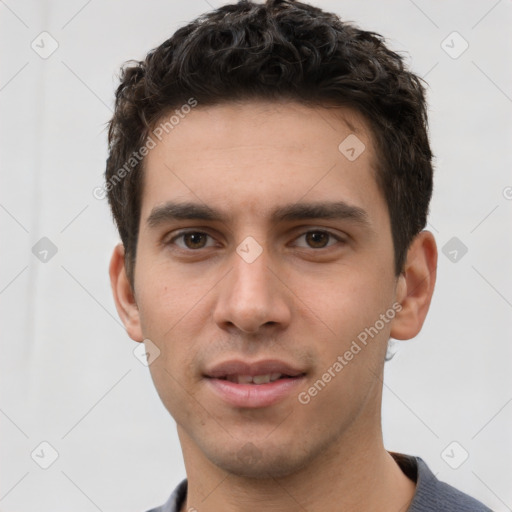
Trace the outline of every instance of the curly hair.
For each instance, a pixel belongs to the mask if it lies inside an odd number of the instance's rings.
[[[406,69],[401,56],[387,48],[381,35],[362,30],[319,8],[293,0],[269,0],[263,4],[247,1],[226,5],[202,15],[177,31],[170,38],[148,53],[144,61],[130,61],[124,65],[116,93],[115,110],[109,125],[109,151],[105,175],[109,203],[124,247],[127,274],[133,288],[133,282],[143,183],[144,146],[157,122],[172,111],[194,102],[202,107],[241,100],[293,100],[312,106],[350,106],[362,115],[370,129],[377,154],[377,183],[386,201],[390,217],[397,275],[402,271],[408,247],[415,236],[425,227],[433,184],[432,156],[428,138],[425,90],[420,78]]]

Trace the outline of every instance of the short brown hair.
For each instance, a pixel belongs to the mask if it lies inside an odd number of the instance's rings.
[[[270,100],[290,99],[311,105],[349,106],[363,115],[371,129],[378,157],[377,181],[387,203],[390,216],[395,255],[395,269],[397,276],[402,270],[408,248],[414,236],[425,227],[432,190],[432,155],[428,139],[425,94],[421,79],[406,69],[402,57],[387,48],[380,34],[361,30],[333,14],[303,3],[290,0],[269,0],[264,4],[245,1],[224,6],[204,14],[175,32],[173,36],[149,53],[143,61],[127,63],[122,69],[120,84],[116,92],[115,111],[109,125],[109,152],[106,169],[108,200],[125,249],[127,273],[133,288],[133,282],[143,183],[143,158],[133,160],[131,167],[126,165],[145,143],[151,130],[162,116],[194,99],[201,107],[239,100],[263,99]]]

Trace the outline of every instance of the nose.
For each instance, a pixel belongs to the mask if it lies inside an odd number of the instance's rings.
[[[235,328],[245,333],[256,333],[264,328],[272,326],[281,329],[289,325],[291,316],[290,299],[287,289],[269,266],[269,259],[264,251],[255,261],[249,263],[237,254],[233,254],[233,268],[222,281],[217,302],[214,308],[213,319],[218,326],[223,329]]]

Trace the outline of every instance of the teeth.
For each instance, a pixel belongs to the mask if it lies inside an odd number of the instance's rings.
[[[269,374],[259,375],[255,376],[243,375],[228,375],[226,378],[228,381],[240,384],[264,384],[278,380],[283,374],[277,373],[271,373]]]
[[[235,382],[239,384],[245,384],[252,383],[252,377],[250,376],[243,375],[239,375],[237,376],[233,376],[233,382]]]
[[[269,383],[270,381],[270,374],[266,374],[264,375],[254,376],[253,379],[252,378],[254,384],[260,384]]]

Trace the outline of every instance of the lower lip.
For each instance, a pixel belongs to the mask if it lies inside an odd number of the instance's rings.
[[[304,380],[304,376],[281,379],[263,384],[239,384],[227,380],[215,378],[207,378],[206,381],[210,388],[222,399],[235,407],[250,408],[260,408],[267,407],[285,398],[297,388]]]

